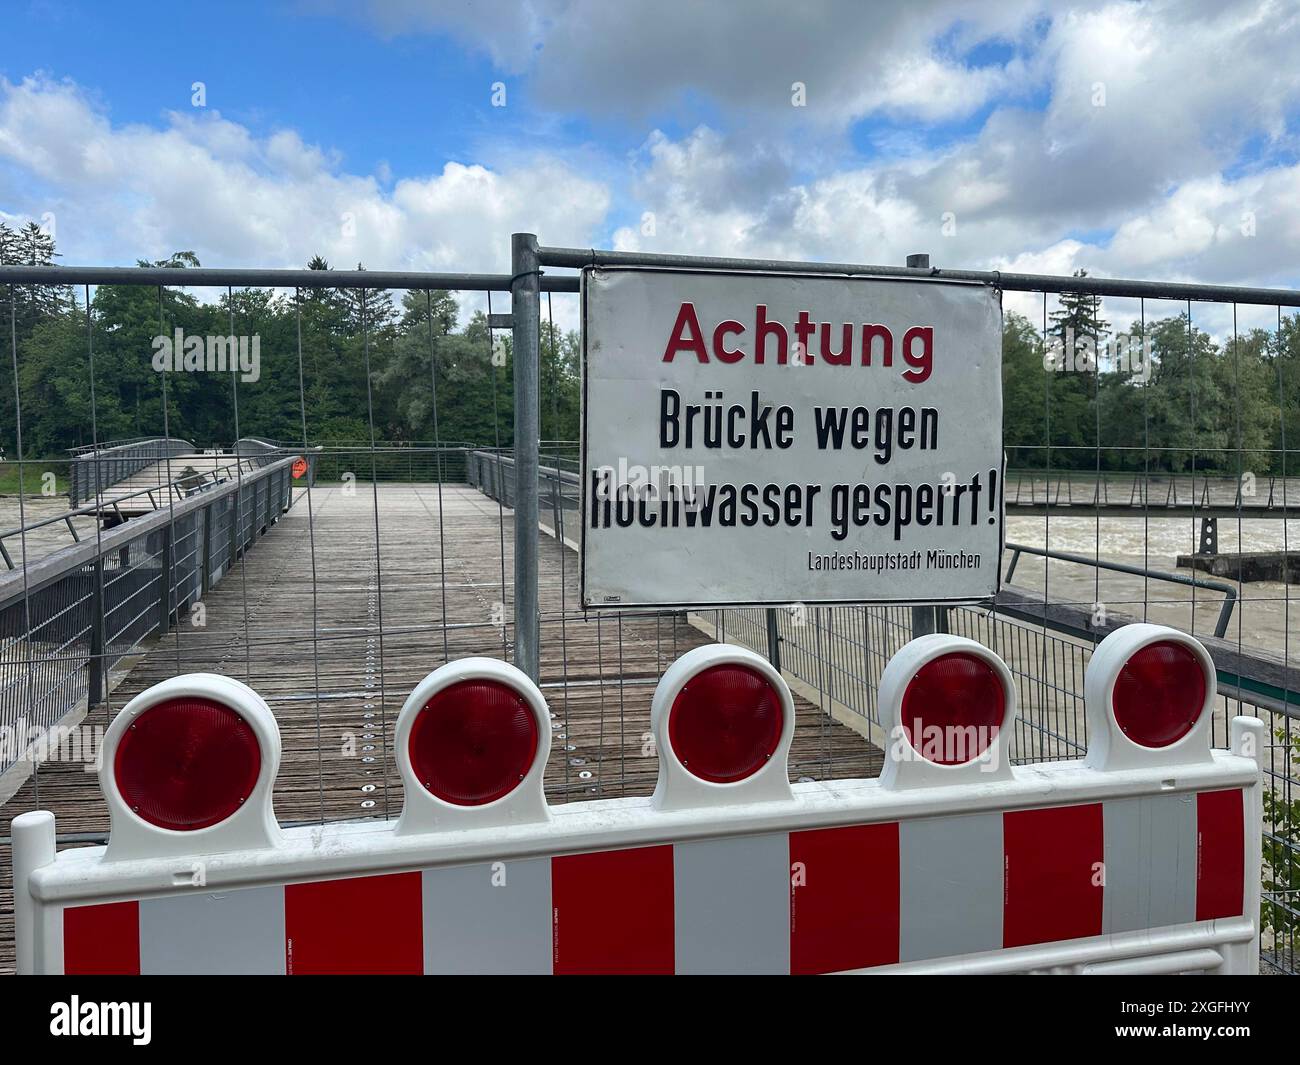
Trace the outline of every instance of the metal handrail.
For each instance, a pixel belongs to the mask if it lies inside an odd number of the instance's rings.
[[[175,489],[181,482],[177,479],[115,497],[107,503],[96,502],[70,508],[57,515],[0,531],[0,558],[10,571],[16,568],[4,544],[5,539],[34,531],[53,524],[66,523],[76,543],[80,543],[80,538],[72,524],[73,518],[101,513],[110,506],[117,511],[122,503],[148,494],[155,510],[162,509],[153,498],[153,493],[166,489]],[[258,467],[252,458],[232,456],[233,462],[214,471],[210,474],[204,473],[205,482],[185,494],[182,498],[217,487],[237,478],[231,472],[236,465],[247,465],[248,473],[254,472]],[[206,481],[207,476],[212,476],[212,481]]]
[[[543,266],[579,269],[590,267],[628,267],[653,269],[876,277],[941,282],[952,281],[990,285],[1006,291],[1047,292],[1281,306],[1300,306],[1300,290],[1147,281],[1086,276],[1043,275],[984,270],[942,269],[935,267],[902,267],[845,263],[755,259],[541,246],[536,249],[538,262]]]
[[[73,455],[69,472],[69,497],[73,505],[88,497],[92,488],[102,492],[104,478],[98,475],[106,466],[108,483],[113,484],[157,462],[196,450],[191,442],[183,439],[164,436],[143,438],[139,440],[81,452]]]
[[[97,451],[102,452],[122,447],[156,441],[161,442],[171,439],[180,439],[154,435],[115,439],[82,445],[65,449],[70,454],[75,456]]]
[[[1008,542],[1003,547],[1013,552],[1012,559],[1005,575],[1005,583],[1011,582],[1021,554],[1029,554],[1053,560],[1065,561],[1165,582],[1223,592],[1225,596],[1214,631],[1214,637],[1222,638],[1226,633],[1238,595],[1237,589],[1227,582],[1192,577],[1120,563],[1107,561],[1089,556]]]
[[[297,269],[176,267],[98,267],[58,265],[54,266],[0,266],[0,284],[41,284],[140,285],[189,288],[200,287],[254,286],[267,288],[448,290],[510,292],[512,279],[510,274],[438,273],[415,271],[326,270]],[[542,291],[577,293],[579,289],[578,276],[550,275],[539,278]]]
[[[202,507],[208,506],[225,496],[237,494],[254,483],[275,475],[289,467],[292,458],[286,457],[269,464],[244,473],[240,479],[232,478],[208,486],[204,491],[194,493],[170,507],[159,507],[151,514],[136,518],[103,532],[99,537],[62,548],[27,565],[24,572],[0,573],[0,607],[5,606],[10,600],[27,595],[98,557],[115,551],[123,544],[162,527]]]

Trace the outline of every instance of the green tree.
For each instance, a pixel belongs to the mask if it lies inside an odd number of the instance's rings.
[[[1261,329],[1253,329],[1246,334],[1229,338],[1215,364],[1215,379],[1224,398],[1224,406],[1217,414],[1230,450],[1222,456],[1220,469],[1226,474],[1239,476],[1268,474],[1273,464],[1272,448],[1281,414],[1276,386],[1274,360],[1270,351],[1271,333]]]
[[[449,341],[456,324],[457,306],[455,297],[443,290],[429,292],[412,290],[404,295],[402,313],[390,354],[376,380],[385,411],[391,411],[401,434],[397,438],[429,441],[446,439],[448,421],[446,382]]]
[[[0,286],[0,296],[8,320],[12,299],[14,319],[19,339],[24,339],[39,323],[68,312],[72,305],[72,286],[52,284],[22,284],[11,286]],[[59,255],[56,250],[54,237],[37,223],[30,221],[15,231],[0,221],[0,265],[21,266],[54,266]]]
[[[1025,317],[1009,311],[1004,318],[1002,340],[1003,420],[1003,439],[1009,465],[1014,468],[1045,468],[1047,457],[1045,445],[1047,440],[1045,415],[1050,374],[1044,365],[1044,345],[1037,329]]]
[[[1147,399],[1149,419],[1151,468],[1173,472],[1202,471],[1220,472],[1230,439],[1219,417],[1227,400],[1222,389],[1218,349],[1209,335],[1192,327],[1186,313],[1149,324],[1152,341],[1153,363]]]
[[[1100,298],[1091,295],[1067,292],[1058,295],[1058,308],[1049,314],[1048,334],[1068,359],[1062,368],[1049,374],[1044,416],[1052,449],[1050,458],[1053,468],[1075,469],[1095,467],[1097,460],[1096,448],[1102,444],[1098,421],[1099,375],[1099,353],[1109,337],[1109,323],[1100,318]],[[1086,270],[1077,270],[1074,277],[1086,277]]]
[[[540,399],[540,423],[542,439],[552,441],[577,441],[580,430],[580,409],[581,379],[580,360],[581,348],[579,335],[574,331],[564,333],[550,321],[542,322],[539,353]]]
[[[1285,472],[1289,475],[1300,473],[1300,315],[1291,315],[1280,319],[1279,327],[1272,341],[1269,362],[1273,377],[1270,393],[1275,396],[1279,412],[1270,446],[1273,451],[1270,472],[1280,475]]]

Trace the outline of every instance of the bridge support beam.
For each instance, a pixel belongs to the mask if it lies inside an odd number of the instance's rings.
[[[515,665],[535,681],[539,680],[538,522],[539,430],[539,371],[540,275],[536,234],[516,233],[512,235],[511,305],[514,400],[514,448],[515,470],[514,527],[514,561]]]
[[[1200,533],[1197,554],[1205,555],[1216,554],[1218,550],[1218,530],[1216,517],[1202,517],[1200,527]]]

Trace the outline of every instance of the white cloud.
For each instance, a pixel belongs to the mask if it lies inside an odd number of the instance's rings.
[[[1190,180],[1116,215],[1115,233],[1084,240],[1070,235],[1072,215],[1057,219],[1037,210],[1017,217],[1012,189],[974,182],[962,187],[952,233],[945,233],[943,216],[927,177],[937,168],[965,165],[962,158],[944,154],[911,163],[911,168],[858,168],[803,182],[759,182],[720,205],[716,203],[718,183],[730,174],[735,184],[754,169],[748,146],[731,143],[711,129],[699,128],[677,142],[656,131],[641,153],[633,192],[656,224],[650,236],[635,224],[617,230],[614,246],[624,249],[901,265],[909,252],[928,252],[936,266],[1065,276],[1081,268],[1096,276],[1288,287],[1300,276],[1300,165],[1276,167],[1230,179],[1220,174]],[[1007,294],[1006,306],[1037,320],[1041,314],[1041,296]],[[1230,308],[1203,307],[1207,327],[1221,333],[1230,326]],[[1128,303],[1114,304],[1114,320],[1128,322],[1139,310]],[[1176,313],[1168,307],[1153,308],[1156,314]]]
[[[161,258],[180,248],[195,250],[205,265],[301,266],[317,252],[342,269],[363,261],[371,269],[508,270],[510,231],[538,229],[556,242],[594,243],[609,205],[608,189],[552,157],[533,157],[506,171],[447,161],[437,173],[406,177],[385,193],[383,175],[355,175],[340,171],[333,152],[303,142],[294,131],[280,131],[263,138],[211,111],[198,116],[167,114],[164,127],[116,126],[72,83],[30,77],[17,85],[0,81],[0,161],[16,169],[22,179],[5,194],[8,206],[34,218],[53,210],[65,263],[129,263],[138,258]]]
[[[305,143],[293,129],[260,135],[215,113],[166,115],[158,126],[117,126],[74,84],[39,78],[0,86],[0,201],[15,214],[56,213],[66,262],[123,262],[191,247],[209,264],[299,265],[317,251],[339,266],[506,271],[511,230],[535,230],[547,244],[900,264],[908,252],[928,251],[937,266],[1190,280],[1285,285],[1300,279],[1300,174],[1288,121],[1300,104],[1300,69],[1290,55],[1300,24],[1296,0],[978,4],[961,0],[874,8],[842,0],[807,6],[769,0],[741,6],[534,0],[510,18],[490,8],[375,0],[370,15],[387,34],[435,29],[490,54],[501,69],[526,76],[533,97],[565,115],[619,117],[629,128],[649,109],[681,104],[684,89],[709,101],[717,119],[681,134],[652,130],[628,159],[591,143],[524,158],[508,139],[490,145],[496,165],[440,159],[425,174],[348,174],[332,148]],[[874,113],[914,119],[904,130],[892,122],[863,154],[847,148],[844,123]],[[981,127],[954,138],[933,125],[996,104]],[[992,42],[1014,45],[1001,61],[971,65],[969,48]],[[788,107],[794,68],[808,68],[809,108]]]
[[[682,103],[684,89],[699,92],[733,110],[833,127],[876,111],[931,120],[968,116],[997,92],[1024,81],[1029,73],[1018,58],[973,69],[960,56],[981,43],[1019,41],[1032,27],[1042,5],[1038,0],[931,0],[901,4],[871,4],[856,0],[750,0],[737,4],[701,3],[697,0],[529,0],[521,4],[450,5],[436,0],[371,0],[363,9],[381,35],[439,31],[485,53],[506,73],[531,76],[539,103],[544,107],[609,115],[646,114]],[[807,108],[791,108],[792,83],[807,85]],[[346,10],[338,3],[325,5],[326,10]]]

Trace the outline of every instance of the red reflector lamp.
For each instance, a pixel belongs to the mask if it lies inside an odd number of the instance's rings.
[[[909,641],[894,654],[880,675],[877,699],[879,722],[888,740],[884,747],[885,759],[880,776],[881,787],[891,790],[1011,780],[1010,731],[1017,714],[1016,683],[1005,662],[992,650],[968,638],[946,633],[931,633]]]
[[[537,718],[527,699],[511,685],[493,679],[477,678],[459,681],[441,689],[427,701],[412,723],[408,745],[409,759],[417,780],[433,795],[447,803],[459,806],[481,806],[505,797],[518,786],[531,768],[539,746]]]
[[[1133,742],[1149,748],[1163,748],[1175,743],[1189,733],[1199,719],[1206,696],[1205,674],[1200,661],[1190,648],[1182,643],[1167,640],[1148,644],[1136,651],[1125,663],[1116,677],[1112,697],[1112,710],[1118,727]]]
[[[262,753],[255,731],[238,712],[215,700],[198,697],[178,697],[159,702],[139,714],[122,733],[113,761],[114,780],[122,800],[133,813],[154,826],[175,831],[192,831],[220,824],[241,808],[256,786],[262,769]]]
[[[785,720],[779,696],[765,677],[749,667],[727,663],[706,668],[689,679],[677,695],[670,710],[668,724],[669,741],[679,761],[693,775],[712,783],[733,783],[749,777],[764,766],[779,746]]]
[[[1211,746],[1212,709],[1217,688],[1216,665],[1207,650],[1195,637],[1163,625],[1132,623],[1115,628],[1094,649],[1085,674],[1085,708],[1088,725],[1088,748],[1083,762],[1090,768],[1109,771],[1214,762]]]
[[[1000,677],[988,661],[971,653],[955,652],[937,656],[921,665],[907,686],[902,699],[901,722],[910,744],[925,759],[939,765],[965,764],[983,754],[1002,725],[1006,704],[1006,694]]]

